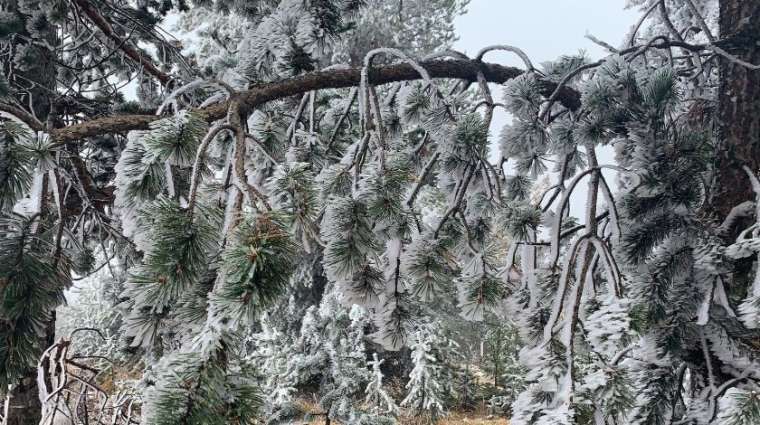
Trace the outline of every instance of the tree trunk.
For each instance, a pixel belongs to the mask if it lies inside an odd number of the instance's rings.
[[[10,400],[10,407],[8,413],[8,425],[37,425],[40,419],[41,406],[38,394],[36,382],[36,377],[27,376],[19,380],[19,384],[15,387]]]
[[[760,72],[721,58],[720,67],[719,106],[718,115],[721,133],[717,151],[710,203],[710,210],[715,213],[717,219],[723,220],[732,208],[744,201],[755,200],[748,177],[742,166],[747,166],[754,172],[760,171]],[[760,2],[744,0],[720,0],[719,21],[721,44],[723,48],[742,60],[756,64],[760,62]]]

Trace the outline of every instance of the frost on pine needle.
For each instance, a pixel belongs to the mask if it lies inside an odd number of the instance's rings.
[[[150,22],[124,40],[109,40],[115,50],[95,67],[74,73],[98,56],[68,25],[69,11],[65,4],[22,28],[30,37],[7,41],[19,49],[8,65],[35,65],[24,55],[43,48],[48,25],[61,31],[53,75],[74,95],[55,99],[49,121],[24,109],[33,92],[17,82],[26,71],[0,78],[2,110],[36,130],[35,136],[14,120],[0,123],[0,229],[0,314],[0,392],[34,366],[45,324],[75,277],[112,273],[125,347],[142,369],[142,423],[282,423],[315,419],[362,425],[390,424],[406,412],[433,421],[452,407],[467,407],[488,390],[512,401],[511,424],[753,423],[759,359],[756,348],[760,292],[757,204],[737,197],[738,205],[714,205],[733,184],[716,189],[712,182],[724,175],[745,178],[760,196],[757,171],[726,160],[720,121],[723,61],[746,67],[719,36],[716,3],[700,0],[628,1],[644,14],[619,47],[588,37],[610,53],[593,63],[583,53],[559,57],[537,69],[521,49],[506,45],[486,47],[473,57],[449,49],[455,40],[453,21],[466,1],[216,0],[203,5],[150,3],[128,22]],[[171,9],[191,37],[181,49],[151,31]],[[500,367],[493,329],[514,323],[508,371]],[[122,103],[110,81],[138,77],[137,103]],[[485,54],[501,50],[519,55],[524,70],[483,62]],[[121,5],[94,10],[123,37]],[[482,387],[471,366],[486,359],[495,384]],[[513,118],[495,138],[490,124],[499,107]],[[408,381],[397,400],[389,385],[400,378]],[[13,27],[11,12],[2,16],[0,27]],[[101,45],[103,34],[96,31],[83,35]]]
[[[32,183],[33,154],[29,151],[30,133],[21,125],[11,121],[4,121],[0,127],[0,136],[2,140],[0,144],[0,211],[6,211],[12,209],[17,200],[21,199],[30,187]]]
[[[586,318],[586,326],[589,341],[596,352],[611,358],[626,346],[631,332],[630,325],[630,319],[628,315],[629,307],[629,301],[625,299],[619,299],[613,296],[608,296],[602,300],[600,307]]]

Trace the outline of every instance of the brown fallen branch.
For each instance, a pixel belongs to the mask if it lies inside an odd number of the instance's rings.
[[[345,68],[309,73],[289,79],[255,86],[248,90],[241,92],[239,97],[241,112],[246,113],[256,107],[271,101],[305,93],[314,90],[354,87],[360,84],[361,68]],[[147,130],[152,122],[162,118],[156,115],[119,115],[95,119],[81,123],[53,130],[50,135],[59,144],[71,143],[84,138],[105,134],[128,132],[132,130]],[[522,69],[475,61],[463,60],[435,60],[420,63],[433,78],[459,79],[473,82],[477,81],[478,73],[482,72],[486,80],[491,83],[503,83],[524,73]],[[407,64],[397,64],[375,67],[369,71],[369,84],[376,85],[421,79],[420,74]],[[197,110],[207,121],[211,122],[225,117],[229,108],[228,100]],[[572,110],[580,108],[580,94],[571,88],[563,87],[556,96],[557,102]],[[550,97],[557,87],[556,83],[549,81],[541,81],[541,89],[545,96]]]

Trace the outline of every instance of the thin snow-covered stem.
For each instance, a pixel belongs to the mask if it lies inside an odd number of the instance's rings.
[[[45,126],[34,114],[32,109],[29,110],[32,112],[26,112],[22,107],[0,102],[0,113],[6,115],[19,122],[24,124],[34,131],[44,131]]]
[[[710,390],[713,391],[716,389],[714,372],[713,371],[712,363],[709,350],[704,332],[704,328],[700,328],[699,332],[700,336],[700,343],[702,351],[705,361],[706,368],[708,373],[708,381],[710,386]]]
[[[373,86],[368,86],[369,98],[373,117],[374,115],[373,128],[377,136],[381,149],[380,153],[381,157],[381,168],[384,168],[384,154],[386,146],[385,141],[385,129],[381,110],[377,93]]]
[[[568,389],[567,393],[569,406],[573,404],[575,395],[574,365],[575,361],[573,340],[578,320],[581,302],[586,274],[594,271],[589,267],[592,259],[592,254],[587,242],[583,248],[580,269],[577,279],[577,283],[574,287],[568,308],[569,316],[566,323],[565,334],[566,359],[568,371],[567,376]],[[599,176],[601,172],[599,168],[593,144],[587,143],[586,148],[589,165],[593,169],[588,184],[588,190],[586,208],[586,234],[590,235],[591,241],[597,240],[598,224],[596,217],[599,187]],[[574,420],[574,415],[571,411],[571,421]],[[558,228],[555,233],[560,233]]]
[[[385,54],[397,57],[411,66],[414,70],[418,72],[422,79],[429,85],[433,85],[432,79],[426,69],[408,55],[398,49],[388,48],[379,48],[372,50],[365,55],[360,75],[360,106],[364,116],[363,121],[363,125],[366,130],[368,124],[366,120],[369,120],[370,104],[369,73],[372,63],[373,58],[379,54]]]
[[[667,44],[669,40],[666,36],[662,35],[657,35],[650,40],[645,44],[637,48],[630,53],[626,58],[626,62],[631,62],[639,56],[643,55],[650,49],[655,46],[655,43],[659,41],[663,41],[663,44]],[[668,52],[668,56],[671,67],[675,65],[672,53]],[[667,47],[669,51],[670,51],[670,47]]]
[[[336,124],[330,137],[327,144],[326,152],[330,153],[329,152],[332,148],[338,134],[344,122],[347,118],[356,99],[358,94],[358,88],[352,88],[349,95],[349,99],[344,110]]]
[[[753,171],[747,166],[743,164],[742,168],[748,176],[754,193],[756,197],[756,217],[760,222],[760,181]]]
[[[379,54],[386,54],[398,57],[414,68],[427,83],[432,84],[432,80],[428,72],[421,64],[405,53],[400,50],[392,48],[380,48],[372,50],[366,54],[363,62],[364,66],[362,71],[363,77],[367,78],[368,76],[369,68],[374,57]],[[365,79],[365,84],[369,80]]]
[[[426,179],[440,155],[440,154],[437,150],[432,156],[424,167],[412,191],[407,198],[406,203],[409,208],[412,208],[419,192],[424,184]]]
[[[756,65],[749,62],[743,60],[727,52],[721,48],[715,45],[709,45],[707,48],[715,53],[731,62],[747,68],[753,70],[760,70],[760,65]]]
[[[433,53],[423,57],[424,61],[430,60],[448,57],[465,60],[470,60],[469,56],[460,51],[455,50],[451,49],[448,49]]]
[[[162,115],[166,107],[171,104],[174,104],[176,99],[179,95],[191,90],[201,87],[207,84],[207,81],[201,79],[197,79],[178,88],[170,93],[162,103],[156,111],[156,115]]]
[[[709,41],[710,43],[714,43],[716,40],[709,28],[704,18],[692,0],[685,0],[688,6],[696,18],[700,27]]]
[[[168,161],[164,161],[164,172],[166,181],[166,185],[167,193],[170,198],[174,198],[176,195],[176,188],[174,182],[173,172],[171,167],[171,163],[167,160]]]
[[[285,139],[291,144],[293,144],[295,130],[299,121],[308,102],[311,92],[306,92],[302,97],[292,122],[291,123],[286,131]]]
[[[544,328],[544,341],[548,341],[553,337],[555,327],[562,311],[571,272],[577,256],[582,247],[586,245],[588,239],[593,236],[589,234],[584,234],[575,240],[568,249],[564,265],[563,265],[555,297],[553,301],[553,306],[548,321]]]
[[[207,149],[210,144],[220,132],[225,130],[234,131],[234,127],[228,124],[219,124],[210,129],[199,145],[197,150],[193,167],[191,173],[190,188],[188,194],[188,210],[192,216],[195,205],[201,170],[201,165]]]
[[[612,226],[612,236],[616,243],[620,243],[620,235],[623,233],[619,223],[619,215],[612,191],[604,176],[600,171],[599,176],[602,195],[607,205]]]
[[[610,288],[610,292],[618,298],[622,297],[622,285],[619,268],[611,252],[603,240],[596,236],[593,236],[591,241],[595,248],[596,252],[600,254],[600,258],[605,266],[605,270],[607,274],[607,280],[612,287]]]
[[[465,233],[467,245],[470,251],[473,255],[477,255],[480,253],[473,245],[473,239],[471,230],[466,220],[466,218],[459,208],[455,214],[455,216],[458,214],[462,224],[465,229]],[[484,262],[484,270],[485,268],[485,259]],[[485,269],[484,272],[485,274]]]
[[[563,78],[558,84],[554,91],[548,99],[546,104],[538,117],[538,121],[543,121],[546,116],[551,110],[552,106],[559,96],[562,91],[570,80],[585,70],[597,67],[603,64],[605,60],[600,60],[598,61],[580,66],[563,77]]]
[[[256,200],[259,200],[264,206],[267,211],[271,211],[271,206],[264,195],[248,181],[245,168],[246,137],[240,113],[240,107],[237,101],[232,102],[228,116],[229,124],[233,127],[235,135],[235,150],[233,168],[234,173],[240,187],[241,192],[245,193],[251,206],[256,208]]]
[[[507,257],[506,255],[507,261],[505,267],[507,279],[508,280],[510,279],[509,272],[515,265],[517,250],[521,244],[513,242],[507,252]]]
[[[315,108],[316,92],[312,90],[309,94],[309,106],[310,110],[309,117],[309,135],[313,137],[315,131],[315,127],[316,123],[315,116],[316,111]]]
[[[568,205],[569,200],[579,181],[587,175],[593,172],[600,172],[600,170],[606,168],[622,172],[630,172],[626,169],[618,166],[604,164],[589,168],[577,174],[571,181],[568,186],[564,191],[555,215],[551,241],[551,253],[550,257],[552,266],[556,266],[559,259],[559,253],[560,231],[564,212]]]
[[[215,85],[220,87],[230,96],[234,94],[235,90],[228,84],[220,80],[215,79],[211,80],[197,79],[178,88],[170,93],[157,110],[156,115],[162,115],[166,107],[176,103],[176,98],[180,95],[192,90],[209,85]]]
[[[682,36],[680,32],[676,29],[669,16],[666,5],[664,0],[658,2],[661,18],[666,27],[675,39],[682,43],[686,43]],[[683,49],[686,53],[691,55],[690,62],[692,66],[697,66],[700,70],[704,68],[700,57],[698,53],[691,51],[687,49]]]
[[[354,156],[353,158],[352,165],[354,168],[353,184],[354,192],[358,191],[359,185],[360,177],[365,154],[370,140],[371,135],[368,131],[367,133],[365,133],[354,152]]]
[[[663,0],[658,0],[651,5],[644,13],[637,22],[632,31],[627,44],[630,46],[633,46],[635,42],[635,38],[638,31],[644,22],[648,17],[659,5]]]
[[[535,70],[535,68],[529,58],[527,54],[522,50],[514,46],[503,44],[497,45],[488,46],[480,50],[475,57],[475,60],[482,61],[485,55],[490,52],[495,51],[506,51],[511,52],[517,55],[524,63],[528,71],[531,72]]]
[[[738,205],[734,206],[727,215],[723,221],[716,229],[716,233],[719,235],[728,235],[731,230],[738,220],[755,216],[756,210],[756,203],[753,201],[744,201]]]
[[[617,54],[619,51],[611,45],[599,39],[591,34],[587,33],[585,37],[594,43],[602,47],[612,53],[613,53]]]
[[[246,133],[246,138],[254,142],[254,146],[261,152],[272,165],[278,165],[278,163],[269,153],[265,148],[262,142],[256,138],[252,133]]]
[[[469,185],[471,179],[474,174],[476,168],[473,164],[472,166],[468,167],[468,171],[460,187],[458,192],[455,196],[453,203],[445,213],[439,222],[434,232],[434,238],[437,238],[439,233],[443,226],[451,215],[458,210]]]
[[[555,220],[552,232],[551,249],[551,263],[553,267],[556,267],[560,254],[559,250],[560,238],[559,239],[563,215],[571,196],[575,189],[579,181],[587,175],[595,171],[595,168],[588,168],[575,176],[564,191],[555,215]]]

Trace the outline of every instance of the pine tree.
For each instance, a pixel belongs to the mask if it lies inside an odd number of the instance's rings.
[[[398,407],[392,397],[386,391],[383,387],[383,375],[381,367],[384,360],[378,358],[377,353],[373,353],[373,359],[369,364],[372,370],[370,379],[365,390],[365,403],[369,406],[371,414],[378,415],[398,415]]]
[[[752,420],[756,412],[758,285],[756,238],[760,189],[753,120],[757,95],[743,87],[755,87],[754,1],[632,0],[652,21],[635,26],[626,41],[597,62],[581,55],[565,56],[536,68],[522,51],[511,46],[487,47],[474,58],[448,50],[420,59],[453,41],[451,21],[465,2],[441,1],[430,15],[427,2],[407,2],[388,23],[375,18],[398,4],[329,0],[150,2],[14,0],[0,15],[0,40],[8,51],[0,84],[0,106],[13,117],[0,128],[0,228],[0,294],[2,389],[34,412],[34,364],[53,335],[52,320],[72,277],[94,274],[96,258],[125,271],[119,286],[125,343],[145,368],[143,423],[253,423],[262,415],[287,421],[299,391],[315,389],[320,416],[357,424],[372,419],[360,406],[368,380],[367,351],[414,348],[406,405],[434,417],[445,412],[452,390],[451,341],[430,317],[455,305],[466,320],[513,317],[520,337],[526,389],[513,402],[513,423],[698,423]],[[207,17],[215,23],[232,14],[239,28],[207,29],[191,61],[155,27],[169,11],[186,15],[185,28]],[[499,135],[500,162],[493,165],[489,130],[497,102],[515,118]],[[513,52],[525,63],[525,71],[482,62],[494,49]],[[125,102],[112,82],[137,76],[138,103]],[[570,216],[570,201],[587,184],[587,200],[581,221]],[[596,151],[612,145],[616,164],[601,163]],[[504,83],[502,101],[495,102],[489,82]],[[274,351],[289,344],[299,347],[285,358]],[[616,172],[617,193],[603,170]],[[270,397],[258,396],[258,377]],[[273,365],[274,380],[261,365]],[[334,66],[345,59],[356,67]]]
[[[416,412],[425,414],[432,423],[445,413],[444,400],[445,389],[442,380],[442,366],[434,355],[434,347],[440,342],[430,329],[422,328],[415,333],[415,340],[412,346],[412,354],[413,368],[409,375],[409,380],[406,386],[407,394],[401,405],[409,408]]]

